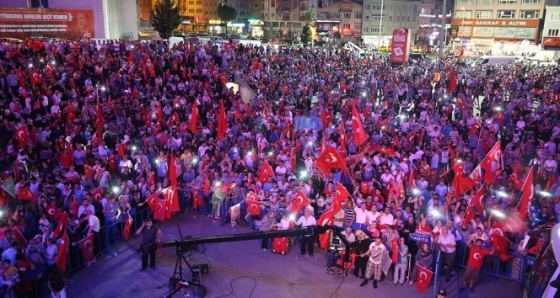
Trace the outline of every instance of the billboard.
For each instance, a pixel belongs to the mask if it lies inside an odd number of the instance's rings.
[[[560,37],[543,37],[542,42],[542,46],[546,49],[555,49],[560,48]]]
[[[24,9],[0,8],[0,37],[18,38],[22,39],[40,37],[75,39],[85,37],[94,38],[94,19],[93,10],[76,10],[32,9]]]
[[[391,63],[398,64],[405,64],[408,60],[409,52],[410,44],[409,46],[410,38],[410,31],[404,28],[394,29],[393,33],[391,45],[391,52],[390,59]]]

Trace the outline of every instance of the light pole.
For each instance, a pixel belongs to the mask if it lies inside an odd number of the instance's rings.
[[[381,0],[381,11],[379,24],[378,41],[379,42],[378,47],[378,52],[382,44],[381,36],[382,26],[383,17],[384,7],[384,0]]]
[[[447,4],[447,0],[443,0],[442,13],[442,20],[441,25],[442,33],[439,48],[440,54],[443,58],[444,54],[444,46],[446,39],[446,13],[447,7],[446,9]]]

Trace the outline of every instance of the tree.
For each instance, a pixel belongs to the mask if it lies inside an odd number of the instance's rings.
[[[234,20],[237,16],[237,11],[234,7],[230,6],[225,3],[220,3],[217,8],[217,14],[218,16],[224,24],[222,25],[226,26],[226,36],[227,34],[227,22]]]
[[[171,36],[173,31],[181,24],[180,8],[178,4],[175,0],[158,0],[152,12],[151,24],[154,28],[159,34],[162,39],[167,39]]]
[[[313,37],[313,33],[312,28],[314,20],[314,12],[310,7],[305,13],[305,20],[306,24],[304,26],[302,30],[301,39],[302,43],[306,45],[312,41]]]

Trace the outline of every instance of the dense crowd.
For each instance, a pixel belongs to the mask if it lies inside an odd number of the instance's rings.
[[[294,209],[293,199],[301,192],[310,200],[310,207],[297,208],[298,223],[305,223],[307,209],[316,220],[336,206],[333,223],[356,233],[357,240],[380,239],[358,249],[362,261],[356,260],[357,275],[378,280],[381,272],[373,255],[376,248],[394,249],[391,240],[401,237],[409,252],[418,263],[426,253],[407,237],[414,232],[428,233],[439,247],[450,254],[451,242],[481,239],[490,246],[490,235],[497,232],[517,247],[530,227],[560,220],[560,189],[556,179],[560,154],[560,80],[558,69],[520,63],[512,66],[459,64],[453,59],[426,60],[392,67],[384,57],[364,58],[355,53],[332,48],[288,50],[270,46],[250,47],[228,43],[221,45],[178,44],[169,50],[163,42],[85,41],[26,41],[22,43],[0,42],[0,100],[4,108],[0,130],[0,164],[4,170],[3,187],[4,220],[0,241],[2,252],[4,292],[13,295],[31,291],[30,276],[20,268],[45,268],[54,272],[50,284],[55,292],[62,290],[65,282],[55,267],[66,267],[58,257],[61,252],[80,255],[79,243],[109,225],[115,228],[95,240],[95,253],[105,250],[128,218],[149,212],[154,194],[162,199],[161,191],[175,186],[178,204],[167,214],[194,209],[224,223],[232,219],[230,207],[239,206],[233,223],[269,228],[288,226],[283,214]],[[345,167],[318,169],[316,160],[331,147],[345,160]],[[232,74],[245,81],[255,94],[236,92],[226,84]],[[247,194],[256,193],[260,216],[247,211]],[[322,128],[295,125],[299,116],[321,120]],[[529,177],[535,193],[524,202],[523,186]],[[337,199],[337,185],[349,190],[349,198]],[[501,218],[511,215],[520,219],[506,226]],[[262,176],[264,164],[275,172]],[[449,255],[448,277],[454,265]],[[140,220],[131,224],[139,228]]]

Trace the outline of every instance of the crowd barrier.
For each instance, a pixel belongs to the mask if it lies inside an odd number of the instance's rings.
[[[99,232],[94,234],[94,252],[96,257],[106,253],[108,255],[116,253],[118,246],[124,242],[123,232],[124,224],[124,220],[107,224],[101,227]],[[31,298],[50,297],[49,291],[47,285],[48,278],[50,273],[54,268],[46,265],[29,272],[22,278],[21,283],[32,282],[32,290],[20,297]],[[82,253],[78,244],[74,245],[70,242],[67,258],[67,274],[70,276],[83,267],[88,264],[84,259]],[[131,237],[149,215],[149,210],[145,209],[141,212],[137,212],[133,209],[130,213],[134,221],[131,228]]]
[[[480,272],[483,274],[516,282],[521,286],[525,283],[526,274],[535,261],[535,256],[523,255],[517,252],[509,251],[511,258],[503,263],[497,255],[487,255]],[[469,253],[469,249],[467,245],[461,242],[457,242],[457,251],[456,266],[465,267],[466,265]]]

